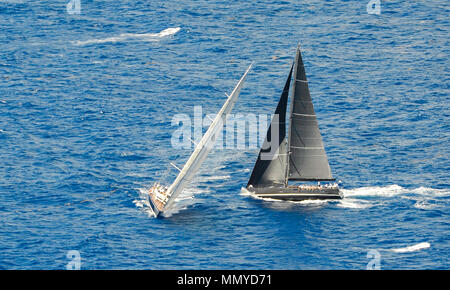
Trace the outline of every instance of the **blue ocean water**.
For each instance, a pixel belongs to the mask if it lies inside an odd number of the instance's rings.
[[[177,1],[111,1],[81,0],[80,14],[67,13],[66,1],[0,0],[0,269],[65,269],[72,259],[66,255],[71,250],[79,251],[82,269],[364,269],[375,262],[370,250],[378,251],[378,264],[381,269],[449,269],[449,63],[449,10],[447,1],[381,1],[381,14],[367,14],[367,1]],[[344,197],[342,201],[295,203],[256,200],[240,192],[247,182],[258,153],[257,149],[214,150],[187,191],[186,203],[170,216],[159,219],[150,216],[143,194],[156,180],[169,184],[176,175],[167,169],[170,161],[182,166],[192,150],[171,147],[172,117],[176,114],[193,114],[194,105],[201,105],[205,113],[216,113],[248,65],[255,61],[233,113],[272,114],[294,56],[297,43],[301,43],[310,88],[333,175],[343,181]]]

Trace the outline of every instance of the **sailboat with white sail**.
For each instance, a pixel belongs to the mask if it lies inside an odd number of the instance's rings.
[[[298,45],[294,62],[291,68],[289,74],[263,144],[246,188],[250,192],[258,197],[282,200],[297,201],[309,199],[338,199],[342,198],[338,185],[333,178],[325,150],[316,115],[310,94],[303,62],[299,46]],[[288,135],[286,135],[286,113],[290,90],[291,94]],[[289,184],[289,182],[304,182],[300,184]],[[318,182],[312,185],[311,182]]]
[[[181,194],[183,190],[193,178],[215,143],[216,139],[223,127],[224,119],[231,111],[239,95],[245,79],[252,65],[250,65],[233,90],[205,133],[200,141],[196,145],[195,149],[190,156],[183,168],[179,169],[179,173],[175,180],[170,186],[165,187],[156,182],[151,189],[149,189],[148,200],[155,217],[157,217],[162,213],[167,212],[173,205],[177,197]]]

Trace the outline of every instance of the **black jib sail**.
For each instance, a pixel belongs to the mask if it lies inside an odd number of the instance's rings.
[[[287,152],[286,127],[286,113],[288,100],[289,90],[293,68],[291,67],[290,73],[286,82],[277,107],[268,130],[262,147],[260,151],[251,176],[247,185],[247,186],[251,185],[255,187],[263,187],[277,185],[284,185],[286,180],[285,176],[287,163],[286,150]]]

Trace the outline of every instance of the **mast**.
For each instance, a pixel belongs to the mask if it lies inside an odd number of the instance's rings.
[[[295,87],[297,76],[298,64],[298,60],[300,48],[300,44],[298,44],[295,59],[293,65],[293,83],[291,91],[291,101],[290,105],[289,122],[288,128],[289,128],[287,144],[286,164],[285,169],[285,187],[288,187],[289,173],[290,158],[291,152],[290,147],[291,139],[291,135],[292,125],[291,127],[292,121],[292,117],[293,107],[294,101]]]

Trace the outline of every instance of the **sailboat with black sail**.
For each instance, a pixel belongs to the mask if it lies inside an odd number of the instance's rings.
[[[342,198],[338,185],[333,178],[325,150],[316,115],[310,94],[300,48],[297,47],[296,57],[290,71],[279,101],[247,186],[247,190],[258,197],[294,201],[313,199],[337,199]],[[291,96],[289,120],[289,127],[286,131],[286,114],[289,97],[289,92]],[[298,184],[288,184],[296,181]]]

